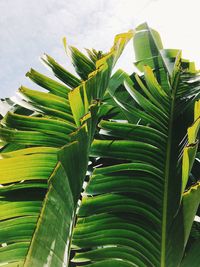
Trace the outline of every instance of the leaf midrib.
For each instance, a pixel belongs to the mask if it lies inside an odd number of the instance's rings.
[[[168,137],[166,153],[166,160],[164,176],[164,190],[163,207],[162,226],[162,230],[161,237],[162,235],[161,244],[161,267],[165,267],[166,259],[166,238],[167,220],[167,216],[168,206],[167,208],[168,200],[168,190],[170,174],[171,155],[172,139],[173,124],[174,116],[175,102],[175,98],[179,80],[180,74],[178,73],[175,80],[174,79],[174,83],[172,86],[172,102],[171,107],[169,120]]]

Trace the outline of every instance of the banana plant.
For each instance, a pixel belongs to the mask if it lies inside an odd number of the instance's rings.
[[[1,121],[0,133],[2,146],[0,164],[1,168],[0,191],[1,198],[0,219],[0,266],[68,266],[71,243],[71,236],[74,223],[76,219],[76,212],[80,195],[87,170],[90,147],[96,127],[99,116],[105,112],[99,111],[100,103],[108,84],[111,72],[124,47],[133,34],[131,31],[117,36],[109,53],[95,60],[95,53],[91,52],[89,56],[93,54],[93,61],[76,49],[70,47],[72,59],[80,78],[73,75],[67,71],[52,58],[46,54],[43,60],[52,70],[60,82],[55,81],[32,69],[25,75],[49,92],[40,92],[23,87],[18,90],[22,100],[13,103],[13,99],[7,99],[2,103],[11,105],[11,109]],[[86,80],[81,79],[87,76]]]
[[[68,72],[47,54],[43,59],[61,82],[55,81],[33,70],[27,73],[28,77],[48,91],[48,93],[40,92],[23,87],[19,90],[21,97],[19,104],[12,103],[11,110],[2,118],[0,132],[2,146],[1,151],[0,206],[0,266],[31,266],[36,267],[47,266],[130,267],[188,267],[200,265],[200,226],[199,219],[200,190],[199,173],[200,175],[198,132],[200,125],[200,76],[192,62],[182,59],[180,50],[163,48],[159,34],[146,24],[142,24],[133,31],[116,36],[114,44],[109,53],[105,53],[87,50],[88,57],[74,47],[68,47],[64,39],[65,50],[69,50],[72,61],[79,78]],[[133,38],[137,72],[129,75],[120,69],[113,74],[113,69],[127,42]]]

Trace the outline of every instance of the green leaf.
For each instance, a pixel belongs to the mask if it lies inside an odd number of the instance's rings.
[[[189,267],[191,266],[191,262],[194,267],[198,267],[199,265],[199,256],[200,256],[199,254],[200,240],[195,241],[194,243],[187,253],[183,261],[180,266],[183,267]]]
[[[76,48],[72,46],[69,47],[71,54],[72,63],[74,66],[76,71],[81,78],[83,80],[87,80],[89,74],[92,72],[96,69],[95,65],[92,61]]]
[[[46,65],[50,67],[57,78],[59,79],[67,85],[72,88],[74,88],[80,85],[81,81],[75,76],[66,70],[60,65],[51,57],[49,55],[45,55],[42,59]]]
[[[137,58],[139,66],[144,73],[140,76],[135,74],[122,77],[119,71],[113,78],[112,85],[109,89],[111,96],[116,96],[116,102],[125,112],[129,123],[114,121],[103,121],[99,123],[100,130],[98,138],[93,141],[91,149],[91,155],[94,159],[94,169],[83,195],[82,203],[78,213],[78,220],[74,229],[72,243],[75,254],[73,261],[88,266],[104,266],[111,260],[113,265],[117,262],[125,263],[127,259],[130,266],[154,266],[169,267],[180,266],[191,228],[200,200],[197,185],[185,192],[181,190],[182,184],[181,176],[186,180],[190,174],[197,151],[198,115],[195,115],[195,123],[191,126],[193,113],[191,109],[199,93],[199,80],[198,73],[194,74],[194,70],[185,69],[184,62],[180,58],[179,52],[172,60],[172,54],[168,53],[163,56],[161,52],[162,46],[158,34],[146,25],[142,25],[136,29],[134,40]],[[122,95],[124,88],[120,87],[124,78],[127,92],[124,92],[125,99],[129,100],[127,93],[134,103],[124,103],[117,94],[121,89]],[[190,158],[187,165],[184,164],[184,151],[195,144],[196,148],[191,151]],[[199,102],[195,103],[195,114],[198,112]],[[188,132],[188,145],[186,137]],[[170,60],[174,63],[169,65]]]
[[[133,34],[131,31],[127,33],[122,34],[115,36],[114,44],[110,51],[107,55],[100,59],[96,63],[96,70],[89,75],[88,79],[84,82],[78,87],[73,90],[69,93],[69,100],[71,105],[72,113],[75,119],[76,125],[80,127],[80,121],[84,115],[88,112],[89,104],[87,103],[91,103],[95,99],[102,99],[105,92],[109,83],[109,80],[111,75],[111,71],[115,64],[117,60],[120,56],[127,42],[132,38]]]
[[[187,255],[187,250],[186,245],[187,244],[194,219],[194,217],[197,211],[199,204],[200,194],[200,190],[199,183],[195,184],[197,185],[194,185],[187,191],[183,194],[183,198],[180,209],[174,221],[174,223],[172,227],[171,234],[168,243],[169,251],[172,246],[174,249],[174,253],[171,253],[170,257],[168,259],[168,263],[169,265],[172,261],[177,267],[180,262],[179,258],[183,258],[183,262],[185,257],[184,252],[185,250]]]
[[[57,95],[61,97],[66,98],[68,93],[69,93],[70,89],[68,88],[64,85],[42,74],[41,74],[33,69],[30,70],[30,71],[26,73],[26,76],[30,78],[31,80],[40,86],[46,89],[50,92],[55,95]]]
[[[184,148],[183,153],[182,173],[182,193],[185,189],[186,185],[188,181],[189,175],[190,173],[194,162],[198,147],[198,143],[197,136],[199,130],[200,124],[200,100],[195,102],[194,121],[194,122],[192,126],[188,128],[188,143],[186,147]]]
[[[46,115],[68,121],[74,124],[74,120],[71,113],[71,109],[69,105],[69,101],[68,100],[50,93],[46,93],[40,92],[23,87],[21,87],[18,91],[24,95],[27,102],[37,109],[36,110],[36,111],[40,110],[42,113],[46,113]]]
[[[70,89],[32,70],[27,76],[40,85],[50,91],[50,93],[37,92],[24,87],[20,89],[24,103],[28,103],[29,110],[17,107],[14,113],[10,112],[1,120],[1,139],[8,143],[6,147],[2,149],[0,165],[2,175],[0,179],[0,203],[1,207],[0,212],[1,235],[0,262],[2,266],[16,265],[23,266],[68,266],[70,252],[72,228],[76,219],[76,212],[88,166],[90,146],[94,136],[98,120],[100,103],[99,97],[102,98],[106,90],[113,67],[127,41],[132,35],[128,33],[116,38],[114,46],[109,54],[97,62],[97,66],[85,83],[76,78],[48,56],[45,62],[50,66],[57,77],[71,87],[78,87],[70,93],[69,102],[65,95]],[[79,93],[82,103],[80,115],[73,106],[77,104],[75,91]],[[83,55],[74,50],[76,54],[76,62],[82,62]],[[76,120],[78,128],[73,124]]]
[[[66,246],[72,223],[72,217],[74,212],[74,208],[75,204],[73,200],[73,197],[67,177],[62,165],[58,164],[52,175],[50,182],[50,186],[44,200],[42,210],[39,219],[37,223],[37,227],[32,240],[24,266],[34,266],[38,265],[41,266],[46,263],[49,266],[67,266],[68,259],[67,254],[67,248]],[[64,216],[65,220],[60,219]]]

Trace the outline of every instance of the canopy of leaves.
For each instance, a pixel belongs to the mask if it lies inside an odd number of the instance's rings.
[[[48,92],[39,92],[22,86],[19,90],[21,96],[20,105],[9,99],[3,100],[2,105],[11,106],[7,115],[2,114],[0,133],[1,142],[0,213],[0,265],[9,267],[13,266],[38,267],[84,266],[93,267],[179,267],[198,267],[200,263],[200,231],[199,223],[194,221],[195,216],[199,216],[200,192],[199,140],[200,114],[200,76],[192,62],[182,59],[180,50],[164,49],[159,34],[146,24],[142,24],[133,31],[117,35],[110,51],[104,54],[95,50],[87,50],[88,56],[73,47],[68,47],[64,38],[65,48],[69,53],[76,71],[77,77],[66,70],[47,54],[42,58],[58,79],[54,80],[32,69],[25,75]],[[138,71],[130,76],[121,69],[113,73],[113,69],[126,44],[132,38]]]

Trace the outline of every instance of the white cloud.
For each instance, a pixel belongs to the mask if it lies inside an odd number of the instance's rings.
[[[33,1],[19,0],[0,0],[0,7],[1,12],[0,23],[0,34],[1,38],[0,47],[1,54],[0,61],[0,96],[11,96],[14,92],[21,84],[30,85],[24,75],[28,71],[31,66],[45,73],[48,73],[37,58],[45,52],[51,55],[68,68],[69,66],[69,61],[66,57],[61,40],[63,36],[67,36],[67,40],[71,44],[82,48],[86,47],[90,48],[94,47],[103,50],[108,50],[112,44],[113,40],[115,34],[134,28],[140,22],[146,21],[160,32],[166,46],[176,48],[183,48],[185,55],[197,60],[200,64],[199,55],[200,40],[198,34],[198,12],[200,4],[197,0],[190,0],[189,2],[184,0],[156,0],[70,0],[37,0]],[[133,54],[129,55],[131,48],[131,43],[120,62],[123,67],[130,70],[132,68]],[[35,84],[31,87],[35,88]]]

